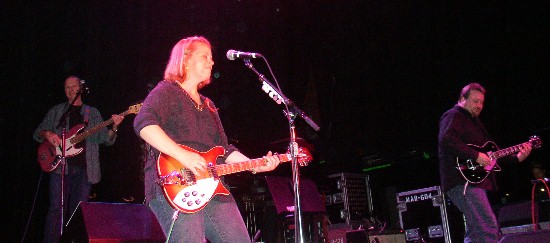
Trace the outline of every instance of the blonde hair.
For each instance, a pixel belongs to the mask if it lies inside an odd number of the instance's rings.
[[[171,52],[170,58],[166,67],[164,74],[164,79],[168,81],[178,82],[183,83],[186,79],[187,75],[186,64],[187,56],[195,50],[195,46],[194,43],[199,42],[208,45],[211,49],[211,44],[205,37],[199,36],[191,36],[193,37],[188,37],[181,40],[174,46]],[[210,83],[210,80],[207,80],[200,83],[198,87],[199,89]]]

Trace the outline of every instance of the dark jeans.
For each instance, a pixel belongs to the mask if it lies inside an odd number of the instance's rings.
[[[67,221],[78,205],[79,201],[87,201],[91,187],[91,183],[88,182],[85,168],[73,167],[68,166],[69,172],[65,177],[64,191],[65,191],[63,200],[64,202],[64,219],[63,224],[66,225]],[[60,196],[61,188],[61,174],[54,172],[50,172],[49,193],[49,199],[50,203],[46,219],[46,222],[44,234],[44,242],[50,242],[55,243],[59,242],[60,236],[60,226],[61,222],[60,217],[61,200]]]
[[[170,242],[203,243],[206,236],[210,242],[217,243],[225,242],[230,243],[242,243],[251,242],[245,225],[233,196],[217,195],[210,201],[206,207],[196,213],[190,214],[180,213],[175,223],[170,236]],[[150,200],[149,205],[152,211],[156,216],[166,236],[169,236],[172,219],[175,209],[168,204],[163,195],[156,195],[156,199]]]
[[[486,190],[470,186],[467,187],[465,195],[463,194],[464,186],[456,186],[447,191],[447,194],[452,201],[464,215],[466,220],[466,229],[464,242],[487,243],[497,242],[499,229],[497,221],[488,199]]]

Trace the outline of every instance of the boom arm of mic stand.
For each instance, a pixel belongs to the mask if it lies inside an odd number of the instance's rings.
[[[294,193],[294,212],[295,234],[295,242],[300,243],[305,242],[303,227],[302,212],[300,198],[300,186],[299,171],[297,157],[297,147],[294,120],[297,115],[306,120],[316,130],[320,129],[315,123],[293,104],[293,102],[283,95],[281,91],[276,88],[261,74],[254,68],[249,59],[244,59],[245,65],[255,72],[263,83],[262,88],[271,98],[279,104],[283,103],[286,108],[285,112],[289,122],[290,134],[290,140],[289,149],[292,156],[293,187]]]
[[[82,93],[82,89],[80,89],[75,97],[71,102],[68,109],[62,115],[59,120],[56,127],[57,128],[65,127],[67,123],[67,118],[69,115],[69,114],[73,112],[73,106],[76,101],[78,98]]]
[[[253,66],[249,59],[244,60],[246,66],[256,73],[259,77],[262,82],[262,88],[277,104],[281,104],[281,103],[285,104],[288,109],[293,113],[297,115],[303,119],[309,125],[316,131],[320,131],[320,127],[306,114],[301,110],[288,98],[278,89],[262,74],[257,71]]]

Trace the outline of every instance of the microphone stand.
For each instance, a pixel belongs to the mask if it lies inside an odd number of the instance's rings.
[[[284,104],[286,108],[284,112],[287,118],[289,124],[290,134],[289,152],[290,152],[292,159],[292,170],[294,198],[294,212],[295,234],[295,242],[305,242],[303,231],[302,213],[300,199],[300,189],[299,168],[297,158],[298,146],[296,139],[295,125],[294,123],[296,116],[299,116],[307,122],[314,130],[319,131],[320,127],[314,122],[277,88],[262,74],[255,69],[249,59],[244,59],[245,65],[258,75],[262,84],[262,89],[278,104]]]
[[[64,177],[65,179],[66,161],[66,127],[68,123],[68,119],[70,115],[74,111],[73,106],[76,100],[80,97],[82,92],[82,87],[75,97],[71,102],[68,109],[65,112],[60,118],[56,127],[57,129],[61,128],[62,135],[61,138],[62,143],[61,146],[61,155],[60,159],[61,167],[61,182],[60,205],[60,236],[63,235],[64,217],[64,196],[65,184]]]

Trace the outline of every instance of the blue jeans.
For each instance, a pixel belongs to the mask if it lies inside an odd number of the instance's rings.
[[[175,223],[170,236],[170,242],[178,242],[203,243],[205,238],[214,243],[222,242],[235,243],[240,243],[251,242],[250,238],[243,220],[233,196],[217,195],[210,201],[206,207],[196,213],[190,214],[180,213]],[[149,206],[159,222],[166,236],[169,236],[172,219],[175,209],[170,206],[163,195],[156,195],[156,198],[149,201]]]
[[[80,201],[87,201],[91,187],[91,183],[88,182],[87,176],[85,168],[66,166],[69,168],[69,172],[64,179],[65,182],[64,187],[64,219],[63,224],[66,225],[67,221],[78,205]],[[44,242],[58,243],[60,238],[61,210],[60,212],[61,202],[60,194],[61,192],[61,174],[54,172],[50,172],[49,193],[49,203],[50,201],[48,212],[46,218],[46,222],[44,234]]]
[[[463,194],[464,186],[456,186],[447,191],[447,194],[451,200],[459,209],[464,214],[466,221],[466,229],[464,242],[472,242],[489,243],[498,241],[498,236],[499,226],[488,199],[486,190],[470,186],[466,187],[466,195]]]

